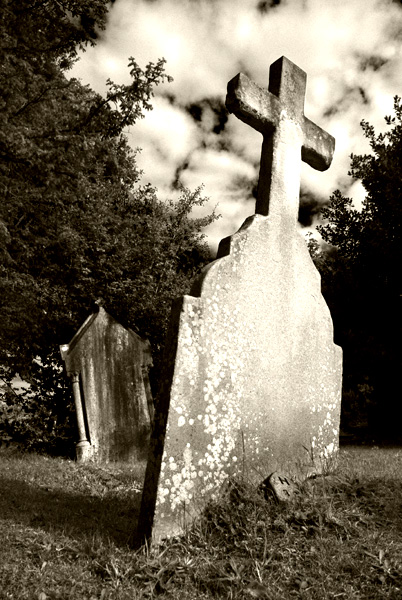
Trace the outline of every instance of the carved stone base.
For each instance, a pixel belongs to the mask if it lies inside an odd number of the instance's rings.
[[[76,454],[77,462],[86,462],[92,459],[92,447],[89,441],[82,441],[77,443],[76,448]]]

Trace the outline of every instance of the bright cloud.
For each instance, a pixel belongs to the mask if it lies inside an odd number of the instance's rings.
[[[128,136],[132,146],[142,148],[141,153],[137,157],[138,166],[145,172],[145,180],[149,181],[159,189],[168,188],[174,177],[177,166],[182,162],[196,149],[199,142],[199,133],[191,117],[183,111],[173,106],[164,97],[155,97],[153,104],[153,110],[148,113],[146,117],[129,130]]]
[[[308,73],[305,114],[336,137],[336,152],[331,169],[321,174],[304,165],[302,172],[303,186],[324,202],[338,185],[348,195],[356,194],[356,205],[362,205],[362,189],[347,176],[350,154],[369,151],[359,125],[362,118],[371,122],[377,130],[385,128],[383,116],[392,112],[393,95],[402,95],[402,7],[391,0],[286,0],[263,12],[257,10],[257,0],[154,0],[118,0],[111,9],[107,28],[96,47],[87,51],[72,73],[102,93],[105,89],[105,81],[109,76],[117,82],[128,82],[127,58],[133,55],[141,67],[164,56],[167,60],[166,71],[175,81],[157,88],[153,111],[129,131],[130,143],[143,149],[138,161],[144,172],[144,179],[159,188],[160,196],[169,195],[179,172],[181,182],[193,188],[203,183],[212,207],[219,203],[218,210],[224,216],[209,232],[210,241],[215,246],[219,238],[234,231],[253,210],[251,192],[235,186],[234,182],[240,179],[252,182],[257,176],[262,137],[231,115],[221,132],[213,133],[215,112],[205,109],[197,121],[187,107],[209,97],[224,101],[227,82],[241,70],[265,87],[268,82],[269,65],[284,54]],[[173,105],[164,97],[167,93],[175,98]]]

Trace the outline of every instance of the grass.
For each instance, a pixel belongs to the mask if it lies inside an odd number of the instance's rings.
[[[341,450],[339,468],[334,475],[305,482],[289,505],[279,505],[241,484],[233,487],[199,519],[185,536],[168,541],[151,553],[143,549],[136,553],[128,548],[138,513],[142,473],[121,465],[106,467],[79,465],[71,461],[0,450],[0,599],[58,600],[117,600],[142,598],[203,599],[219,598],[277,600],[299,599],[402,599],[402,448],[345,448]]]

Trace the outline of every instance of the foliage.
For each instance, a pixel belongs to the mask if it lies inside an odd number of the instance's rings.
[[[213,503],[183,536],[172,538],[150,552],[145,549],[134,554],[127,545],[135,526],[141,494],[141,474],[128,465],[98,466],[32,455],[24,456],[0,449],[1,477],[0,509],[2,516],[0,523],[0,576],[4,597],[21,599],[96,598],[106,600],[123,600],[135,598],[209,599],[216,598],[287,600],[294,597],[315,600],[342,598],[396,599],[401,597],[402,582],[401,503],[402,454],[399,449],[358,448],[341,450],[339,471],[329,477],[309,480],[299,487],[299,491],[289,504],[275,504],[245,484],[234,486]]]
[[[152,187],[139,185],[140,174],[123,129],[133,124],[150,109],[154,86],[171,79],[164,72],[164,59],[148,64],[143,71],[133,58],[129,59],[131,83],[123,86],[108,80],[105,98],[65,74],[77,56],[77,50],[93,43],[105,24],[108,3],[104,0],[43,2],[3,0],[3,12],[0,24],[1,64],[0,188],[2,195],[0,211],[0,302],[2,317],[0,336],[0,374],[9,386],[17,373],[31,384],[30,397],[7,396],[8,406],[17,403],[20,425],[3,420],[3,428],[17,432],[30,445],[33,428],[39,427],[41,410],[56,419],[53,433],[38,430],[38,439],[51,439],[57,429],[63,438],[62,423],[69,400],[63,385],[58,345],[68,341],[97,304],[101,304],[117,319],[151,341],[157,371],[172,298],[186,292],[194,273],[210,258],[201,231],[215,216],[192,220],[189,215],[194,206],[203,204],[200,187],[194,193],[184,188],[177,201],[160,201]]]
[[[18,382],[11,384],[3,380],[3,392],[0,402],[0,443],[17,445],[27,451],[47,452],[53,454],[74,457],[75,453],[75,441],[76,433],[74,423],[74,406],[70,397],[68,383],[63,375],[62,369],[56,360],[46,364],[34,360],[32,367],[33,374],[30,380],[30,385],[23,384],[18,387]]]
[[[369,141],[372,153],[363,155],[352,155],[350,175],[356,179],[360,179],[367,193],[361,210],[354,207],[351,198],[344,197],[338,189],[332,196],[328,206],[323,209],[322,216],[327,224],[317,227],[327,247],[313,257],[323,276],[323,290],[334,316],[336,339],[344,350],[345,388],[349,398],[359,399],[360,409],[365,408],[366,416],[378,433],[392,435],[392,429],[396,414],[398,399],[395,393],[400,363],[399,341],[401,334],[400,304],[402,292],[401,277],[402,239],[402,105],[399,98],[395,96],[394,105],[395,116],[384,119],[391,129],[376,136],[373,127],[363,120],[361,124],[365,136]]]

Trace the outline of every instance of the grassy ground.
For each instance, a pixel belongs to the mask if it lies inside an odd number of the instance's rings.
[[[117,600],[143,598],[202,599],[221,598],[274,600],[303,599],[402,599],[402,449],[354,448],[342,448],[339,469],[334,476],[308,481],[289,505],[281,506],[244,487],[235,489],[207,512],[185,537],[168,542],[150,556],[143,550],[134,554],[128,547],[139,509],[141,473],[122,466],[104,468],[78,465],[74,462],[0,450],[0,599]]]

